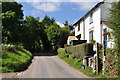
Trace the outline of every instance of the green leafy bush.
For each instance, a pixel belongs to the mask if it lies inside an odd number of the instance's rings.
[[[118,55],[117,50],[113,49],[106,49],[106,54],[105,67],[105,75],[108,76],[113,76],[114,77],[118,75],[119,68],[118,63],[118,57],[119,59]]]
[[[2,50],[3,48],[2,53],[2,59],[1,57],[0,62],[2,62],[2,66],[0,68],[1,71],[4,72],[13,72],[17,71],[22,70],[27,67],[28,64],[32,58],[32,54],[28,51],[23,48],[24,47],[13,45],[2,45]]]
[[[65,50],[65,48],[60,48],[57,50],[58,54],[62,54],[66,53]]]
[[[84,55],[85,56],[93,55],[93,44],[87,43],[83,43],[85,44],[80,44],[75,46],[65,47],[65,51],[70,54],[72,54],[73,58],[83,59]]]

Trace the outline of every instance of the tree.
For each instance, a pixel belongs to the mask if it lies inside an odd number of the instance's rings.
[[[24,7],[22,5],[17,3],[18,2],[2,2],[2,13],[0,15],[2,18],[2,23],[3,29],[2,30],[3,38],[2,39],[3,43],[19,43],[20,37],[20,32],[19,32],[22,22],[23,16],[23,12],[21,8]]]
[[[67,39],[70,33],[70,29],[66,26],[62,27],[61,28],[60,36],[59,43],[60,47],[64,47],[64,44],[67,44]]]
[[[55,19],[54,18],[50,18],[50,17],[46,15],[42,21],[43,25],[44,25],[45,29],[49,27],[49,26],[54,24],[55,23]]]
[[[30,17],[26,17],[26,19],[25,19],[22,27],[22,31],[24,32],[22,35],[22,41],[25,47],[26,48],[33,51],[46,51],[44,50],[48,51],[49,50],[51,46],[50,45],[50,41],[49,43],[48,37],[45,30],[47,29],[44,29],[44,25],[41,21],[40,23],[39,17],[37,18],[32,17],[34,16],[28,16]]]
[[[26,16],[26,20],[25,18],[22,28],[23,33],[24,32],[22,35],[22,42],[25,47],[26,48],[31,50],[34,51],[38,50],[39,49],[40,51],[43,46],[42,40],[41,37],[42,36],[45,36],[42,34],[42,35],[40,34],[43,33],[43,28],[44,30],[43,25],[42,27],[40,20],[39,22],[39,18],[35,18],[31,16],[27,17]]]
[[[120,65],[120,0],[118,2],[114,2],[111,9],[110,10],[110,15],[108,19],[109,25],[110,23],[109,28],[111,28],[113,31],[113,33],[116,44],[117,54],[119,60],[118,61],[118,65],[119,63],[118,68],[119,70]],[[118,73],[118,75],[120,75],[120,71]],[[119,77],[120,79],[120,76]]]
[[[64,26],[68,26],[68,27],[71,31],[75,28],[70,24],[68,24],[70,23],[66,20],[64,24],[63,22]]]
[[[113,3],[112,8],[110,10],[110,15],[108,19],[109,25],[110,23],[109,27],[113,30],[113,34],[115,38],[116,43],[118,51],[120,52],[120,34],[119,36],[120,30],[120,1],[118,2]]]
[[[54,49],[54,47],[59,45],[60,33],[60,26],[54,23],[54,24],[50,26],[47,30],[47,34],[48,38],[51,43],[53,47],[53,51]]]
[[[24,19],[26,20],[23,20],[23,12],[21,8],[23,7],[22,5],[17,3],[18,2],[3,2],[2,9],[2,14],[0,14],[0,15],[2,18],[2,22],[3,30],[2,35],[3,33],[3,43],[13,44],[21,44],[26,48],[31,51],[46,50],[46,51],[51,49],[51,47],[59,46],[60,47],[64,45],[67,41],[67,38],[71,29],[69,26],[68,22],[66,22],[65,27],[61,28],[60,27],[56,22],[54,18],[50,18],[47,14],[41,22],[39,18],[34,18],[33,16],[29,16]]]
[[[66,20],[64,24],[63,22],[64,26],[69,26],[69,22]]]

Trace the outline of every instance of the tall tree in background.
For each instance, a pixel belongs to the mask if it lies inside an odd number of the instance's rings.
[[[53,51],[55,47],[59,45],[60,33],[60,26],[55,23],[54,24],[50,26],[47,30],[47,34],[48,38],[52,45],[53,49]]]
[[[50,18],[50,17],[46,15],[42,21],[43,24],[45,28],[47,28],[51,25],[55,23],[55,19],[54,18]]]
[[[71,35],[74,29],[73,25],[72,25],[66,20],[64,24],[63,22],[64,26],[68,27],[71,33]]]
[[[50,48],[51,50],[52,44],[50,40],[48,34],[49,34],[48,31],[49,33],[48,29],[51,25],[55,24],[55,19],[54,18],[50,18],[50,17],[46,15],[41,22],[42,22],[42,26],[44,26],[44,34],[43,32],[44,36],[42,37],[43,45],[44,43],[44,48],[47,52],[47,49],[49,52]]]
[[[67,42],[67,37],[68,37],[70,32],[72,29],[67,21],[65,24],[66,26],[61,28],[56,22],[54,18],[50,18],[47,14],[41,22],[39,18],[34,18],[33,16],[29,16],[24,19],[26,20],[23,20],[23,16],[22,5],[17,3],[18,2],[3,2],[2,9],[3,9],[1,14],[0,15],[2,18],[3,32],[2,30],[3,38],[3,43],[12,44],[21,44],[26,48],[31,51],[46,51],[46,52],[50,51],[52,47],[63,47]]]
[[[68,26],[63,26],[65,27],[61,27],[61,30],[59,42],[60,47],[64,47],[64,44],[67,44],[67,39],[70,33],[70,30]]]
[[[2,14],[0,14],[2,18],[2,22],[3,30],[2,28],[3,40],[1,40],[5,43],[19,43],[20,38],[20,34],[21,35],[19,31],[20,31],[20,29],[22,22],[23,16],[23,12],[21,8],[24,7],[22,5],[15,2],[2,2]]]
[[[117,67],[120,68],[120,0],[117,2],[113,3],[112,8],[110,10],[110,15],[108,19],[110,25],[109,26],[113,31],[113,33],[116,45],[117,52],[118,60],[119,58],[118,62],[119,66]],[[118,75],[120,75],[120,70],[119,73]],[[120,79],[120,76],[119,77]]]
[[[35,18],[31,16],[27,17],[26,16],[26,20],[25,18],[22,28],[23,33],[24,32],[22,35],[22,42],[25,47],[29,49],[34,49],[35,51],[35,49],[40,47],[42,43],[41,44],[41,39],[39,33],[39,31],[43,31],[40,29],[42,29],[40,25],[39,27],[39,22],[40,24],[39,19],[40,18]]]

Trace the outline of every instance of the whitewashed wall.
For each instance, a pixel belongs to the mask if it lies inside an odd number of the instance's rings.
[[[93,40],[97,40],[95,41],[101,43],[102,41],[102,40],[101,36],[102,38],[101,33],[101,22],[100,24],[101,20],[101,16],[100,12],[101,14],[101,10],[102,9],[98,8],[94,11],[93,12],[93,23],[90,24],[90,15],[88,15],[85,19],[85,41],[86,39],[88,44],[89,42],[89,32],[93,30]]]
[[[81,36],[81,40],[84,40],[84,30],[83,26],[84,28],[83,24],[83,20],[80,24],[80,28]]]
[[[109,15],[109,9],[110,9],[112,5],[111,2],[108,1],[108,2],[105,0],[106,2],[99,7],[95,9],[92,13],[93,13],[93,23],[90,24],[90,15],[86,16],[80,23],[80,31],[78,31],[78,25],[76,25],[75,30],[75,36],[79,36],[77,35],[81,34],[81,40],[87,40],[87,43],[89,43],[89,32],[93,30],[93,40],[96,40],[96,42],[103,44],[103,29],[106,28],[109,30],[111,30],[107,28],[109,27],[103,25],[102,22],[107,21],[107,19]],[[114,39],[110,39],[112,40],[108,40],[107,44],[108,46],[108,48],[113,48],[114,46]],[[112,0],[115,1],[117,0]]]
[[[81,34],[81,36],[80,40],[84,40],[84,30],[83,25],[83,21],[81,21],[80,24],[80,31],[78,31],[78,24],[76,25],[75,30],[75,36],[77,36]]]
[[[85,23],[85,41],[86,39],[88,44],[89,42],[89,30],[88,32],[89,28],[89,23],[90,19],[89,21],[89,16],[87,16],[84,21]]]
[[[93,25],[92,26],[94,27],[93,31],[94,29],[93,38],[95,40],[97,41],[95,42],[102,43],[102,37],[101,32],[102,34],[101,29],[102,31],[101,27],[102,29],[101,24],[101,10],[102,9],[98,8],[94,11],[93,18]]]

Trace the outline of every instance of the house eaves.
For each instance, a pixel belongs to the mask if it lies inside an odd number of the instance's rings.
[[[75,23],[72,25],[74,26],[78,23],[83,20],[93,11],[105,2],[100,2],[97,4],[90,10],[81,18]]]

